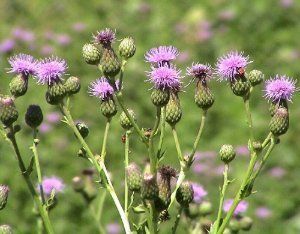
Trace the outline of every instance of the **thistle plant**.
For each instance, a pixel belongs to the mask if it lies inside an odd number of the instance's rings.
[[[38,136],[39,127],[43,120],[43,112],[39,105],[33,104],[29,106],[24,117],[26,123],[32,132],[31,159],[27,166],[17,143],[17,133],[23,129],[16,123],[22,118],[14,101],[25,95],[28,88],[28,80],[33,77],[38,85],[46,85],[45,101],[60,110],[63,116],[63,121],[75,136],[74,140],[81,144],[76,160],[86,160],[91,164],[91,168],[85,169],[72,180],[73,189],[84,199],[100,233],[106,233],[101,219],[104,205],[107,195],[111,197],[122,221],[125,233],[158,233],[163,222],[173,222],[171,232],[175,234],[181,222],[188,222],[190,233],[208,233],[217,234],[250,230],[253,222],[251,218],[244,215],[257,178],[275,146],[279,144],[279,138],[289,130],[289,113],[288,104],[298,89],[294,80],[284,75],[276,75],[265,82],[264,96],[270,103],[270,114],[265,115],[270,121],[265,139],[259,139],[255,132],[250,107],[250,102],[252,94],[264,80],[264,73],[258,70],[248,71],[248,66],[251,62],[249,57],[240,52],[233,51],[217,59],[216,68],[204,62],[195,62],[186,68],[186,78],[181,70],[175,64],[180,51],[173,46],[160,46],[151,49],[145,53],[145,59],[148,64],[145,74],[145,79],[152,87],[148,96],[154,107],[156,116],[152,128],[142,126],[138,116],[129,104],[125,103],[123,96],[124,83],[129,82],[125,74],[126,67],[135,54],[137,48],[132,37],[127,37],[121,40],[115,51],[116,31],[107,28],[94,34],[91,41],[83,45],[82,52],[83,60],[88,64],[97,68],[95,79],[91,81],[87,93],[99,100],[98,106],[106,122],[101,147],[94,151],[86,141],[90,134],[88,126],[82,122],[75,122],[71,113],[72,97],[82,91],[79,77],[73,75],[65,79],[68,66],[65,60],[54,56],[39,60],[34,59],[31,55],[19,54],[8,59],[11,66],[8,72],[16,74],[9,84],[10,95],[0,94],[0,118],[2,123],[1,134],[6,141],[10,143],[18,161],[19,168],[34,202],[37,220],[37,227],[39,232],[54,233],[49,212],[58,205],[59,197],[65,186],[64,182],[56,176],[48,177],[43,174],[40,162],[39,152],[43,147]],[[227,199],[228,188],[234,181],[230,174],[231,162],[237,158],[233,145],[227,144],[220,146],[219,154],[220,160],[224,164],[223,181],[220,190],[219,204],[212,204],[207,198],[207,193],[202,186],[190,181],[187,175],[195,159],[195,155],[211,109],[215,101],[215,95],[209,84],[213,78],[228,84],[234,97],[243,100],[249,132],[248,146],[251,160],[233,199]],[[119,121],[120,129],[123,133],[124,153],[124,199],[117,193],[114,186],[121,180],[112,181],[112,177],[106,166],[107,147],[113,147],[108,140],[112,121]],[[190,103],[201,110],[195,109],[195,114],[201,113],[199,120],[199,128],[192,141],[193,145],[186,155],[183,154],[177,130],[184,115],[180,98],[187,93],[182,92],[185,87],[184,82],[195,87],[194,100]],[[143,144],[148,155],[148,161],[143,165],[139,165],[130,158],[133,141],[132,134],[138,135],[138,141]],[[164,159],[171,156],[164,146],[165,131],[171,131],[174,139],[174,147],[177,153],[177,168],[165,164]],[[4,209],[7,201],[8,190],[7,186],[0,186],[0,210]],[[10,226],[2,225],[1,229],[9,230]],[[178,208],[176,215],[169,211]]]

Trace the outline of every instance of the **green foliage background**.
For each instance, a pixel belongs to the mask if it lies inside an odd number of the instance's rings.
[[[36,38],[33,49],[25,43],[18,43],[13,53],[30,53],[38,58],[42,57],[39,49],[48,42],[43,35],[50,30],[56,33],[68,33],[72,40],[70,45],[63,47],[51,41],[55,55],[67,60],[69,67],[68,74],[80,77],[83,84],[82,90],[72,101],[72,112],[75,119],[83,120],[89,124],[90,130],[89,143],[96,152],[100,150],[105,121],[99,111],[99,101],[88,96],[87,89],[89,83],[100,76],[98,69],[85,64],[81,56],[82,45],[90,40],[93,33],[106,27],[115,28],[119,39],[128,35],[134,37],[137,45],[137,54],[129,61],[126,72],[124,92],[127,104],[137,112],[139,125],[151,128],[155,113],[149,99],[149,85],[144,82],[146,78],[145,71],[149,69],[149,65],[145,63],[143,55],[148,49],[160,45],[174,45],[189,57],[177,64],[183,71],[192,61],[207,62],[215,65],[217,57],[230,50],[240,50],[248,54],[253,62],[248,69],[261,69],[267,78],[278,73],[297,78],[300,73],[299,59],[300,55],[299,27],[300,3],[295,0],[291,7],[283,8],[278,0],[228,1],[223,0],[183,1],[141,1],[137,0],[103,1],[99,0],[81,1],[55,0],[51,1],[35,0],[1,0],[0,5],[1,12],[0,17],[0,41],[10,36],[13,27],[23,27],[34,31]],[[289,132],[281,138],[281,143],[274,151],[270,160],[255,187],[258,193],[250,197],[248,214],[254,217],[255,224],[250,233],[300,233],[300,202],[299,139],[300,127],[298,123],[300,114],[298,93],[290,107],[291,123]],[[70,180],[83,169],[89,167],[88,163],[76,156],[79,146],[74,135],[60,122],[50,133],[41,136],[39,148],[44,176],[56,175],[63,178],[67,186],[65,192],[59,196],[59,204],[51,213],[51,219],[57,233],[96,233],[96,229],[80,195],[72,191]],[[248,137],[242,100],[232,94],[228,86],[213,80],[211,85],[216,97],[216,103],[208,114],[208,121],[198,150],[205,151],[217,151],[221,144],[246,145]],[[12,151],[2,139],[0,145],[0,183],[9,185],[11,191],[6,210],[0,211],[0,223],[10,223],[17,233],[34,233],[35,221],[32,211],[33,204],[21,177]],[[31,79],[28,94],[16,101],[20,114],[19,122],[24,130],[17,136],[26,162],[30,159],[31,134],[24,122],[23,117],[28,104],[41,104],[44,113],[57,110],[53,106],[49,106],[44,99],[45,88],[38,85]],[[181,144],[184,151],[190,151],[200,120],[200,111],[193,103],[194,88],[190,85],[181,95],[184,117],[178,126]],[[123,162],[123,147],[121,142],[122,130],[114,118],[108,142],[107,166],[115,178],[114,183],[122,198]],[[262,97],[262,85],[256,89],[251,103],[257,139],[264,139],[268,130],[268,104]],[[189,179],[202,183],[209,193],[209,198],[217,209],[218,191],[222,178],[199,177],[191,173]],[[232,196],[237,188],[247,164],[248,157],[237,157],[233,165],[230,177],[236,179],[229,189],[228,197]],[[12,76],[6,73],[8,53],[0,56],[0,93],[8,93],[8,84]],[[132,138],[131,159],[142,165],[146,157],[144,146],[138,142],[137,136]],[[178,168],[177,157],[171,134],[168,127],[166,145],[167,152],[164,163],[171,164]],[[119,217],[109,197],[105,205],[103,223],[120,222]],[[254,216],[255,208],[262,205],[269,207],[273,212],[272,217],[266,220],[260,220]],[[266,170],[274,166],[283,167],[288,173],[281,179],[271,178]],[[209,21],[211,36],[207,40],[199,39],[195,32]],[[71,27],[75,22],[83,22],[88,26],[82,33],[74,32]],[[161,226],[162,233],[167,233],[174,219]],[[222,19],[222,13],[230,11],[234,17],[230,20]],[[181,221],[180,234],[185,232],[187,225]],[[221,164],[217,158],[212,163]],[[173,219],[176,211],[171,212]]]

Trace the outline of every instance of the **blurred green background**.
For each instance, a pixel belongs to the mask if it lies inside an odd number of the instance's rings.
[[[217,57],[231,50],[244,51],[253,61],[248,69],[261,69],[267,78],[276,74],[285,74],[296,79],[300,73],[300,22],[300,3],[296,0],[278,0],[228,1],[224,0],[182,1],[145,1],[135,0],[105,1],[55,0],[51,1],[35,0],[1,0],[0,11],[0,93],[8,93],[8,84],[13,76],[6,73],[8,67],[7,58],[16,53],[30,53],[39,59],[54,54],[67,60],[69,66],[68,74],[80,77],[83,85],[81,92],[72,99],[72,112],[75,119],[84,121],[90,126],[90,135],[88,141],[95,152],[100,150],[105,121],[99,110],[99,101],[89,96],[86,91],[89,83],[100,76],[98,69],[86,64],[80,55],[83,44],[90,41],[92,33],[107,27],[116,29],[118,39],[131,35],[136,41],[137,51],[135,56],[129,61],[125,75],[124,92],[128,106],[136,111],[139,124],[144,127],[152,127],[155,112],[149,98],[150,84],[145,83],[145,71],[149,70],[149,65],[145,63],[143,55],[148,49],[161,45],[174,45],[182,52],[175,64],[184,71],[194,61],[215,65]],[[300,126],[297,122],[300,116],[299,97],[295,95],[294,101],[290,106],[291,123],[289,132],[281,138],[281,144],[274,150],[271,158],[255,186],[257,193],[248,199],[249,207],[247,212],[254,220],[254,225],[250,233],[300,233],[300,175],[299,138]],[[57,233],[96,233],[97,230],[81,196],[72,190],[71,179],[90,166],[85,160],[77,157],[77,152],[80,147],[71,131],[61,122],[55,123],[49,116],[44,120],[39,147],[42,171],[45,176],[55,175],[62,178],[66,185],[65,191],[58,196],[59,203],[51,213],[51,219]],[[246,145],[248,137],[242,100],[232,94],[230,88],[224,83],[213,81],[211,86],[216,96],[216,103],[208,113],[208,119],[199,148],[200,152],[217,152],[220,146],[225,143],[232,144],[241,148]],[[16,233],[35,233],[35,220],[32,211],[33,203],[21,176],[12,151],[2,139],[0,145],[0,183],[10,185],[10,194],[6,210],[0,211],[0,224],[8,223],[13,226]],[[20,113],[18,123],[22,125],[22,132],[17,135],[24,158],[28,163],[30,156],[31,135],[29,129],[24,123],[24,113],[29,104],[40,104],[45,114],[59,111],[55,107],[48,105],[44,99],[45,87],[39,86],[31,78],[30,88],[26,96],[17,99],[16,104]],[[191,84],[181,95],[184,116],[178,127],[182,148],[186,153],[191,149],[200,121],[200,111],[193,102],[194,88]],[[208,159],[197,162],[194,172],[190,172],[189,179],[202,184],[208,192],[208,200],[212,201],[214,208],[218,206],[218,189],[222,181],[219,159],[215,156]],[[107,167],[112,173],[118,193],[123,199],[123,173],[121,169],[123,164],[123,146],[121,139],[123,131],[114,118],[108,144]],[[251,105],[257,139],[263,139],[267,135],[269,118],[267,101],[262,98],[263,85],[255,89]],[[232,197],[238,186],[249,159],[241,152],[231,167],[230,178],[237,178],[229,189],[228,198]],[[179,170],[176,153],[170,129],[167,128],[165,147],[167,151],[164,163],[173,165]],[[132,140],[130,161],[135,161],[142,165],[145,161],[147,153],[135,135]],[[103,224],[121,223],[111,198],[107,198],[103,215]],[[162,233],[168,233],[173,222],[176,210],[171,211],[172,220],[161,225]],[[188,225],[183,220],[178,233],[184,233]],[[258,210],[264,208],[270,213],[262,218]],[[184,81],[187,85],[190,78],[186,77]]]

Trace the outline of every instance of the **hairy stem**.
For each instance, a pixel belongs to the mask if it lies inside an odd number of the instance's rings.
[[[107,118],[107,122],[106,123],[104,135],[103,140],[101,152],[101,157],[103,160],[104,161],[105,161],[106,151],[107,142],[108,134],[110,126],[111,119],[109,118]]]
[[[157,110],[155,123],[150,135],[149,140],[148,148],[150,163],[150,167],[151,173],[156,174],[157,168],[157,156],[154,152],[153,139],[158,128],[160,123],[161,115],[161,108],[157,107]]]
[[[160,130],[160,137],[158,145],[157,153],[157,157],[160,157],[162,152],[160,151],[162,151],[162,147],[164,138],[165,129],[165,125],[166,121],[165,122],[166,111],[166,107],[162,107],[161,119]]]
[[[178,215],[177,213],[176,218],[173,228],[172,226],[172,234],[175,234],[180,220],[183,209],[181,206],[178,211]]]
[[[127,219],[128,217],[128,196],[129,194],[127,182],[126,169],[128,167],[129,161],[129,139],[130,131],[126,131],[125,136],[125,157],[124,161],[125,183],[125,189],[124,187],[125,193],[125,203],[124,208]]]

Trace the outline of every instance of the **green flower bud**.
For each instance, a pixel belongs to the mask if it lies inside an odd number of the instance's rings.
[[[60,104],[58,103],[63,100],[63,99],[66,95],[66,90],[65,86],[61,83],[55,83],[53,84],[48,86],[48,89],[46,93],[46,100],[49,104],[54,105]]]
[[[132,123],[131,122],[127,116],[126,116],[125,112],[122,112],[120,116],[120,124],[122,127],[123,128],[126,130],[128,130],[133,127]],[[136,123],[136,118],[134,113],[132,109],[131,111],[130,108],[128,111],[130,115],[134,120]]]
[[[14,97],[18,97],[22,96],[27,92],[28,86],[28,78],[21,74],[19,74],[13,78],[9,84],[9,88],[10,92]]]
[[[226,145],[222,145],[221,150],[220,148],[219,154],[221,158],[222,161],[227,164],[229,163],[235,158],[236,154],[236,153],[232,145],[230,145],[224,144]]]
[[[7,203],[8,196],[9,190],[8,186],[4,185],[0,185],[0,210],[4,209]]]
[[[5,96],[0,98],[0,119],[2,123],[6,126],[11,126],[18,118],[18,112],[15,106],[14,102],[12,98],[8,96]]]
[[[36,128],[42,123],[43,119],[43,114],[41,109],[39,105],[30,105],[27,109],[25,116],[25,120],[26,124],[32,128]]]
[[[250,90],[251,85],[249,81],[244,77],[239,77],[237,78],[231,82],[231,88],[234,94],[238,96],[244,96],[248,94]]]
[[[246,216],[244,217],[243,217],[239,220],[241,229],[245,231],[249,231],[251,228],[253,224],[253,221],[250,217]]]
[[[83,191],[84,187],[84,183],[81,177],[77,176],[73,178],[72,181],[72,186],[74,190],[74,191],[79,192]]]
[[[179,122],[182,116],[182,110],[180,105],[180,101],[177,95],[176,94],[172,94],[170,97],[170,99],[166,107],[166,122],[173,126],[174,125]]]
[[[214,211],[213,210],[211,202],[207,201],[203,201],[199,206],[199,211],[200,215],[205,216],[210,214]]]
[[[67,93],[70,95],[71,95],[75,94],[79,92],[81,88],[80,79],[76,77],[72,76],[70,77],[66,80],[66,81],[64,85],[65,88]]]
[[[162,107],[166,105],[167,105],[168,102],[170,97],[170,94],[168,90],[154,89],[151,94],[151,100],[154,105],[158,107]]]
[[[85,123],[81,122],[79,123],[78,124],[77,122],[76,127],[80,133],[83,138],[86,138],[89,134],[89,129],[87,125]]]
[[[186,181],[181,184],[176,193],[176,199],[178,203],[182,206],[188,206],[193,200],[194,195],[194,191],[192,187],[191,183]]]
[[[144,176],[141,191],[141,195],[143,199],[152,200],[153,200],[157,199],[158,195],[158,187],[157,183],[156,178],[154,175],[146,173]]]
[[[251,71],[250,71],[247,77],[251,85],[251,86],[255,86],[261,83],[264,79],[264,75],[261,71],[257,70],[253,70]]]
[[[101,100],[100,109],[102,114],[107,118],[111,118],[116,115],[117,111],[117,107],[113,99],[111,98],[107,98],[109,99],[106,99],[102,101]]]
[[[269,111],[272,117],[273,115],[274,117],[274,115],[278,108],[282,107],[287,109],[288,111],[288,104],[286,100],[284,99],[283,99],[278,102],[271,102],[269,109]]]
[[[236,219],[234,218],[230,220],[229,227],[233,232],[239,231],[241,229],[240,222]]]
[[[86,63],[93,65],[99,64],[101,56],[101,52],[95,45],[88,43],[84,45],[82,49],[82,54],[84,59]]]
[[[13,232],[12,228],[8,225],[4,224],[5,225],[0,225],[0,234],[12,234]]]
[[[124,58],[124,59],[128,59],[132,57],[135,54],[136,48],[133,38],[129,37],[125,37],[121,42],[119,46],[119,52],[120,56]]]
[[[119,60],[117,56],[112,48],[108,46],[109,47],[103,47],[103,52],[102,56],[100,60],[99,68],[103,73],[105,77],[115,77],[119,72],[121,68],[121,66]]]
[[[203,84],[202,82],[198,82],[197,85],[195,92],[195,102],[198,106],[199,107],[205,110],[209,109],[213,104],[215,99],[213,94],[209,88],[208,88],[207,84]]]
[[[159,190],[158,200],[155,201],[155,206],[157,210],[161,211],[168,208],[169,205],[171,201],[171,190],[169,181],[165,180],[161,180],[158,184]]]
[[[289,127],[289,114],[287,109],[280,107],[282,108],[278,108],[275,114],[271,119],[269,126],[271,132],[276,136],[282,135],[286,133]]]
[[[132,191],[139,192],[142,186],[142,180],[143,180],[141,171],[139,167],[134,163],[131,163],[126,169],[127,184],[129,189]]]

